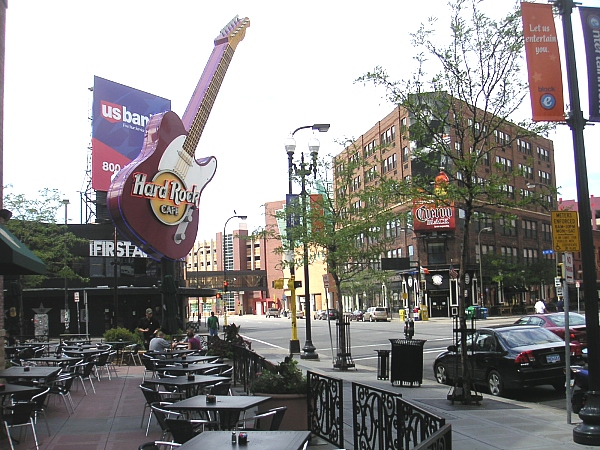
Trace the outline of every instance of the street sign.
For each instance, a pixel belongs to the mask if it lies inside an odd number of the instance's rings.
[[[563,288],[561,287],[557,287],[556,290],[556,295],[559,296],[563,296]]]
[[[555,277],[554,282],[555,287],[560,287],[562,286],[562,282],[560,277]]]
[[[576,252],[580,251],[580,243],[579,230],[578,215],[577,211],[563,211],[551,211],[553,247],[556,252]]]
[[[79,292],[75,292],[74,295],[74,302],[77,302],[75,303],[79,302]]]
[[[564,254],[565,274],[565,279],[567,283],[572,284],[574,283],[574,271],[573,258],[573,254],[569,252],[565,252]]]

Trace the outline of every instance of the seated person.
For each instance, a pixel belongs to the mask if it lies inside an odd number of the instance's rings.
[[[166,350],[171,348],[171,344],[166,340],[164,339],[165,333],[159,330],[156,337],[152,338],[149,345],[149,351],[154,352],[162,353]]]
[[[187,345],[187,349],[194,350],[199,350],[201,349],[201,345],[200,341],[197,337],[196,338],[192,329],[187,329],[186,333],[187,337],[186,339]]]

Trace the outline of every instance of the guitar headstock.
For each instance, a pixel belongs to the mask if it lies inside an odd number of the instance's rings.
[[[230,46],[235,50],[238,44],[243,40],[245,36],[246,30],[250,25],[250,21],[247,17],[242,19],[237,16],[229,22],[221,31],[215,40],[215,45],[223,43],[224,41],[228,41]]]

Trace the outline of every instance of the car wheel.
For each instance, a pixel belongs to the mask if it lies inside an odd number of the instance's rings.
[[[440,363],[436,365],[434,371],[435,376],[438,383],[443,384],[450,384],[446,369],[444,365]]]
[[[502,380],[501,375],[497,371],[493,370],[488,374],[488,388],[491,394],[495,396],[502,396],[505,391]]]

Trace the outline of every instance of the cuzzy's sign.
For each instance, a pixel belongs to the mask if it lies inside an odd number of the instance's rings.
[[[448,230],[453,230],[456,228],[455,221],[455,206],[437,206],[433,203],[426,203],[424,204],[416,205],[413,209],[413,229],[416,231],[430,231],[443,229]]]

